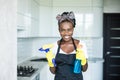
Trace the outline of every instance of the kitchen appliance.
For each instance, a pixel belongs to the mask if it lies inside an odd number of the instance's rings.
[[[28,77],[32,76],[33,73],[35,73],[35,71],[39,70],[36,68],[31,67],[33,66],[17,66],[17,76],[20,77]]]

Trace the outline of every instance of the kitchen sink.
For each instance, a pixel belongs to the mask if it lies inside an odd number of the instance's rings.
[[[43,61],[47,62],[47,59],[45,58],[36,58],[34,59],[29,60],[32,61]]]

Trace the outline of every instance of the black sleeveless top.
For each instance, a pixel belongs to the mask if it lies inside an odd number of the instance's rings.
[[[74,66],[74,62],[76,58],[76,54],[65,54],[58,52],[60,51],[60,47],[62,40],[61,38],[60,43],[58,46],[58,48],[55,60],[57,65],[56,67],[56,71],[55,78],[54,80],[83,80],[83,78],[82,73],[79,73],[77,74],[73,72]],[[76,51],[76,47],[73,38],[72,40],[73,44]]]

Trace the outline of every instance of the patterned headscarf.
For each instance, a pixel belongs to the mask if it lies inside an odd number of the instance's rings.
[[[59,13],[56,17],[57,21],[58,19],[58,23],[59,25],[62,21],[67,20],[71,22],[72,22],[72,23],[75,28],[75,23],[76,25],[75,21],[75,17],[73,12],[72,11],[70,12],[64,12],[60,15]]]

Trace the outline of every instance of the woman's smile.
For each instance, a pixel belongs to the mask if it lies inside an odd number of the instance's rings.
[[[70,36],[64,36],[66,40],[67,39],[71,37]]]

